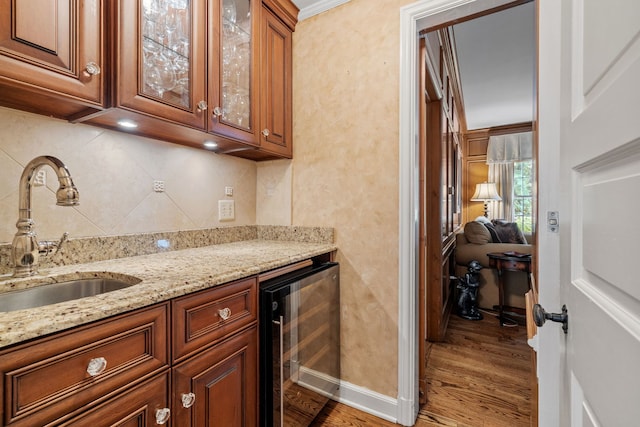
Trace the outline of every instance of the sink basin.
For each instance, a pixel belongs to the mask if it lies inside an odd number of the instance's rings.
[[[43,285],[27,289],[8,292],[0,294],[0,312],[6,312],[23,309],[32,308],[53,304],[106,293],[129,287],[140,282],[140,280],[127,282],[110,278],[88,278]]]

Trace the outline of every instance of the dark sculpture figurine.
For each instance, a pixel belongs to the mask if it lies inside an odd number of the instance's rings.
[[[470,320],[481,320],[484,316],[478,311],[477,298],[478,289],[480,284],[479,279],[479,271],[483,268],[478,261],[472,260],[468,266],[468,271],[463,277],[459,277],[457,288],[459,292],[457,307],[457,314],[461,317]]]

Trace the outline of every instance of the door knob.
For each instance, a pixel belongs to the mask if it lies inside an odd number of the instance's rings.
[[[566,305],[562,305],[562,313],[548,313],[544,310],[540,304],[535,304],[533,307],[533,317],[535,324],[539,327],[543,326],[546,320],[550,320],[554,322],[562,323],[563,324],[562,328],[565,334],[567,333],[568,329],[568,315]]]

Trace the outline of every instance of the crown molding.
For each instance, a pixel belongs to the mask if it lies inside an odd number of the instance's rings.
[[[326,11],[333,8],[341,5],[350,1],[351,0],[321,0],[315,2],[309,6],[300,9],[298,17],[298,22]]]

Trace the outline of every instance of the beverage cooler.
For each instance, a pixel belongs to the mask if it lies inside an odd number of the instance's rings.
[[[335,263],[324,263],[307,267],[264,282],[260,286],[260,410],[261,416],[260,425],[264,427],[279,426],[297,427],[308,426],[338,389],[340,374],[340,342],[339,265]]]

